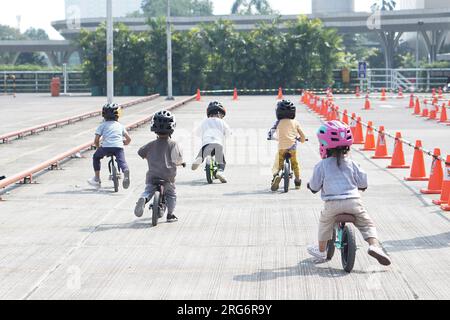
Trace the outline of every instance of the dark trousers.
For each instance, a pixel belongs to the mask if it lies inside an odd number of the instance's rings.
[[[202,162],[209,156],[215,156],[215,158],[219,168],[219,170],[224,171],[226,166],[225,156],[224,155],[223,146],[219,144],[208,144],[204,146],[203,146],[198,155],[197,156],[198,159],[202,158]]]
[[[96,150],[93,156],[93,166],[95,171],[100,171],[101,169],[101,161],[105,156],[108,157],[112,155],[114,155],[116,159],[118,165],[121,171],[124,172],[129,170],[128,166],[125,159],[124,149],[115,147],[111,148],[105,147],[107,148],[101,147]]]

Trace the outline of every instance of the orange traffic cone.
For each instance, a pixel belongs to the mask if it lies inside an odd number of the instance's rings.
[[[369,97],[370,96],[366,95],[364,109],[362,110],[371,110],[371,104],[370,102]]]
[[[358,117],[356,123],[355,133],[354,138],[354,144],[365,144],[364,137],[364,135],[361,121],[361,117]]]
[[[279,87],[278,94],[277,100],[278,98],[278,100],[282,100],[283,98],[283,92],[281,87]]]
[[[432,97],[434,98],[436,95],[436,90],[434,87],[432,90]]]
[[[436,97],[434,97],[432,101],[432,103],[433,105],[438,104],[438,98]]]
[[[426,108],[425,107],[422,111],[422,113],[421,117],[429,117],[429,110]]]
[[[443,181],[441,189],[442,189],[441,194],[441,196],[439,200],[433,200],[432,202],[437,205],[441,205],[446,203],[449,201],[450,197],[450,155],[448,155],[446,160],[446,164],[443,177]]]
[[[358,85],[356,88],[356,94],[355,92],[356,96],[356,97],[360,97],[360,89]]]
[[[382,88],[381,97],[381,101],[386,101],[386,89],[384,88]]]
[[[441,209],[445,211],[450,211],[450,191],[448,197],[449,199],[447,204],[443,204],[441,205]]]
[[[200,89],[197,89],[196,101],[200,101],[201,100],[201,96]]]
[[[400,132],[398,132],[397,131],[395,140],[394,151],[391,163],[387,168],[394,169],[410,168],[411,167],[405,164],[405,159],[403,149],[403,145],[402,140],[401,142],[402,137]]]
[[[422,148],[422,144],[421,140],[417,140],[416,143],[415,149],[411,171],[410,176],[405,178],[406,181],[428,181],[429,179],[426,175],[423,151],[419,149]]]
[[[342,122],[348,125],[349,124],[348,111],[346,110],[345,109],[343,114],[342,121]]]
[[[385,129],[384,126],[380,126],[378,131],[379,131],[376,149],[375,154],[372,158],[373,159],[391,159],[392,157],[388,155],[387,148],[386,138],[384,133]]]
[[[436,120],[437,114],[436,110],[431,110],[430,113],[428,121],[429,120]]]
[[[399,99],[402,99],[404,97],[403,94],[403,88],[401,87],[399,87],[398,96]]]
[[[413,115],[420,115],[421,111],[420,105],[420,101],[419,98],[416,98],[415,107]]]
[[[437,158],[440,157],[441,153],[439,148],[434,149],[434,155],[431,167],[430,177],[427,189],[422,189],[419,191],[423,194],[440,194],[442,191],[443,176],[443,172],[441,160]]]
[[[374,134],[373,125],[372,121],[369,121],[368,124],[366,136],[366,141],[364,146],[365,147],[360,150],[364,151],[375,151],[376,149],[375,142],[375,138]]]
[[[410,98],[409,107],[409,108],[413,109],[411,108],[414,108],[415,104],[414,99],[414,94],[411,94]]]
[[[356,131],[356,123],[357,125],[356,114],[354,113],[352,113],[350,120],[350,121],[349,125],[352,133],[352,136],[355,137]]]
[[[238,89],[234,88],[233,99],[234,101],[238,100],[238,95],[237,90]]]
[[[438,97],[439,99],[443,99],[443,91],[441,87],[439,87],[438,90]]]
[[[440,120],[437,122],[442,123],[446,123],[448,122],[447,113],[447,112],[445,104],[443,104],[442,107],[441,111]]]

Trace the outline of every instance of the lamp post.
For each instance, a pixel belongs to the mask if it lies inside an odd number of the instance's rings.
[[[106,54],[107,76],[107,102],[112,104],[114,93],[114,67],[113,44],[113,28],[112,5],[112,0],[107,0],[107,45]]]
[[[173,94],[172,73],[172,50],[171,33],[171,29],[170,18],[171,14],[170,5],[170,0],[167,0],[167,15],[166,19],[167,39],[167,71],[168,87],[167,100],[174,100]]]

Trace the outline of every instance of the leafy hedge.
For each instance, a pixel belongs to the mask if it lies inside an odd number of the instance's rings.
[[[227,89],[235,87],[248,89],[288,87],[325,87],[332,84],[333,70],[343,58],[342,39],[335,30],[325,28],[320,20],[310,20],[303,16],[295,22],[287,23],[287,32],[280,32],[278,20],[268,24],[262,24],[250,32],[237,32],[231,22],[220,20],[213,24],[204,25],[186,32],[174,32],[172,37],[173,55],[173,81],[175,94],[192,94],[196,88],[209,89]],[[123,24],[116,25],[114,33],[115,54],[115,86],[119,88],[130,87],[145,87],[148,91],[166,94],[167,78],[166,37],[166,24],[164,19],[149,19],[150,32],[133,33]],[[94,32],[82,31],[78,40],[82,57],[84,74],[91,86],[104,88],[106,81],[106,30],[104,24]]]

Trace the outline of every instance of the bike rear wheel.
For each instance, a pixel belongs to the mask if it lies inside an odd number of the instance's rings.
[[[356,254],[356,240],[354,230],[350,225],[346,225],[344,228],[342,241],[343,245],[341,251],[341,259],[344,270],[349,273],[351,272],[354,266]]]
[[[117,192],[119,191],[119,181],[117,169],[114,164],[112,164],[111,169],[112,179],[114,186],[114,191]]]
[[[154,227],[157,226],[158,220],[160,216],[160,201],[161,195],[159,191],[156,191],[154,195],[153,203],[152,208],[152,224]]]
[[[284,164],[284,174],[283,178],[284,182],[284,191],[286,194],[289,190],[290,176],[291,175],[290,168],[290,164],[287,160]]]

